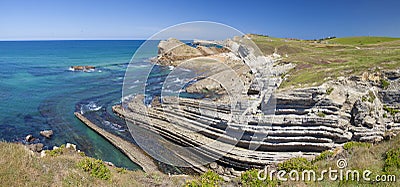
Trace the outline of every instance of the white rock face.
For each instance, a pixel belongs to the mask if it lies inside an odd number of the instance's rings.
[[[66,148],[70,148],[76,151],[76,145],[75,144],[67,143],[66,146]]]

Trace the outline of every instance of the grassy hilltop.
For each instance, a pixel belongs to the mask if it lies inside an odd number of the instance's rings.
[[[400,67],[400,38],[378,37],[354,37],[327,39],[318,41],[301,40],[276,38],[258,35],[249,35],[252,40],[257,44],[262,52],[267,55],[276,52],[283,57],[282,63],[287,62],[291,62],[298,65],[290,71],[286,77],[286,81],[282,83],[281,88],[298,87],[308,85],[317,85],[340,76],[360,75],[366,71],[375,71],[376,68],[388,69],[392,69]]]

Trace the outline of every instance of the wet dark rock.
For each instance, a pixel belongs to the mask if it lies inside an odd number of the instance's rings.
[[[399,79],[400,77],[400,70],[389,70],[384,72],[385,77],[386,77],[391,80]]]

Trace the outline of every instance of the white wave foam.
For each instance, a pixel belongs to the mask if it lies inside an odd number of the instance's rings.
[[[91,101],[90,100],[89,104],[83,105],[81,105],[80,109],[80,113],[83,114],[90,111],[97,111],[101,109],[103,107],[101,106],[97,106],[97,104],[95,102]]]
[[[120,132],[124,131],[123,127],[121,125],[113,123],[109,121],[106,120],[102,122],[103,124],[104,125],[109,127],[114,130],[120,131]]]

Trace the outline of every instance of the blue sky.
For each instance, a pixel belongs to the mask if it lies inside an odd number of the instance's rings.
[[[312,39],[335,35],[339,37],[348,36],[385,36],[400,37],[400,0],[379,0],[375,1],[347,0],[334,1],[316,0],[243,1],[220,1],[216,0],[208,1],[155,1],[111,0],[107,1],[101,0],[0,0],[0,40],[62,39],[145,39],[166,27],[184,22],[201,20],[219,22],[236,28],[244,33],[256,33],[279,37],[289,37],[307,39]]]

